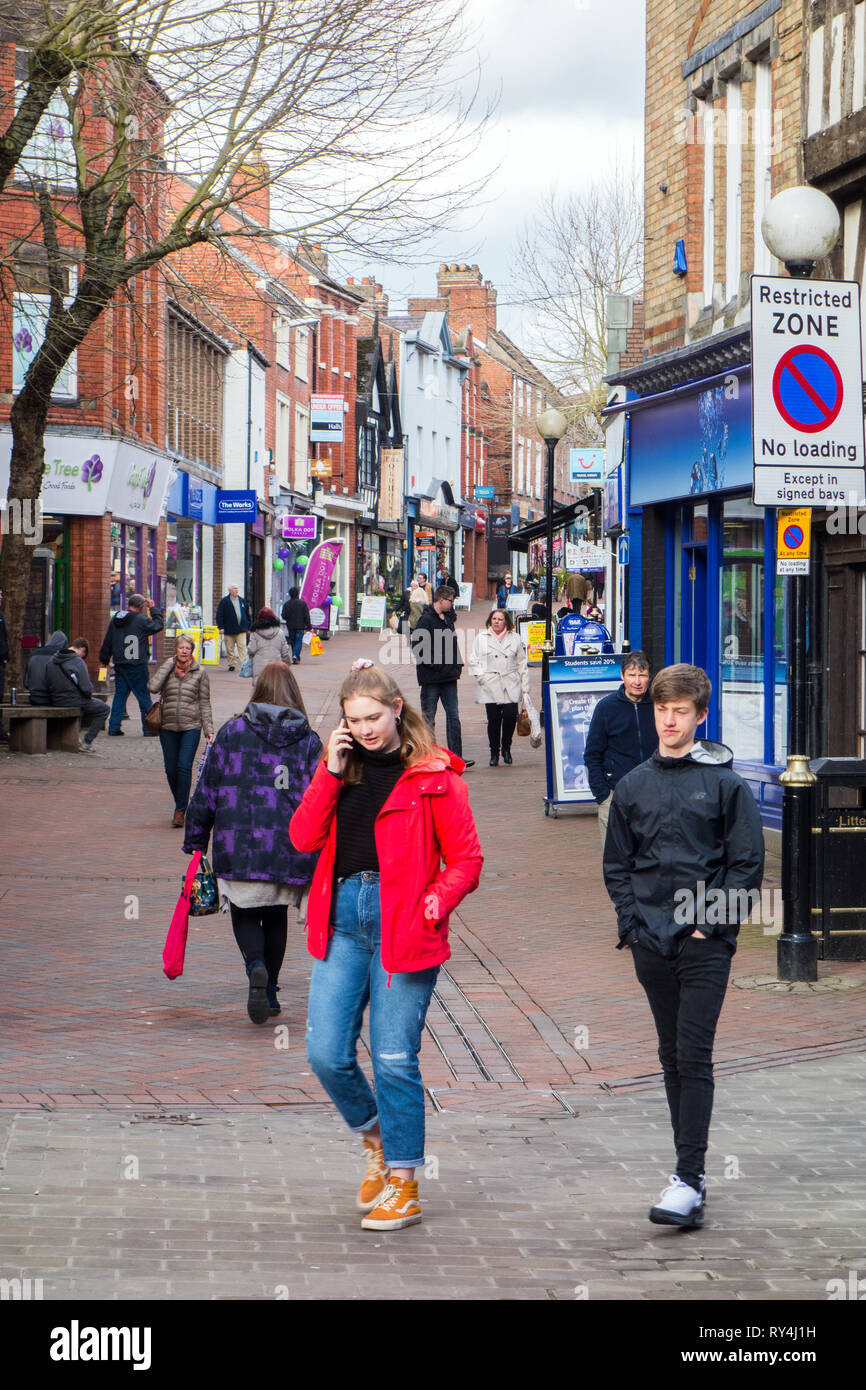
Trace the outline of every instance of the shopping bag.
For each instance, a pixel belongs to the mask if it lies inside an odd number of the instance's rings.
[[[305,632],[302,640],[302,644],[307,646],[311,646],[312,638],[313,633],[309,632]]]
[[[200,859],[200,863],[191,885],[189,897],[190,904],[189,911],[191,916],[210,915],[219,911],[219,897],[217,880],[206,858],[202,855]]]
[[[163,953],[163,970],[169,979],[178,978],[183,972],[190,908],[190,897],[192,886],[202,858],[201,851],[196,851],[192,856],[186,874],[180,896],[175,907],[165,942]]]
[[[520,710],[516,727],[518,736],[525,737],[529,737],[532,732],[532,728],[529,715],[525,707]]]
[[[323,644],[320,637],[314,633],[311,638],[310,647],[310,654],[313,656],[321,656],[323,653]]]
[[[251,656],[246,656],[239,669],[239,676],[248,678],[252,678],[253,674],[253,664]]]

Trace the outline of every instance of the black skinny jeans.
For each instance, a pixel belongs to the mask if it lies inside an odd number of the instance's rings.
[[[697,1190],[704,1170],[714,1091],[712,1054],[716,1027],[725,996],[732,960],[730,949],[719,937],[688,937],[679,955],[670,960],[637,944],[631,947],[637,976],[647,995],[659,1039],[659,1053],[672,1125],[677,1158],[676,1175]]]
[[[269,986],[276,987],[284,957],[287,940],[287,905],[277,905],[242,908],[230,903],[231,918],[235,937],[248,971],[253,962],[262,961],[267,969]]]
[[[500,750],[504,753],[510,751],[518,717],[518,703],[486,703],[487,727],[491,756],[499,756]]]

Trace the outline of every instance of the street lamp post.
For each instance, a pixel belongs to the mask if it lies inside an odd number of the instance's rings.
[[[553,571],[553,517],[554,495],[554,459],[556,446],[565,435],[568,427],[567,419],[558,409],[550,408],[542,413],[537,422],[537,429],[545,443],[547,452],[546,469],[546,597],[545,638],[542,649],[542,684],[548,682],[550,657],[554,650],[552,635]]]
[[[782,814],[782,873],[783,929],[777,943],[777,976],[782,982],[816,981],[818,943],[811,930],[812,884],[812,789],[817,780],[809,762],[807,727],[807,575],[788,576],[790,675],[787,766],[780,779],[783,789]],[[761,233],[768,249],[784,263],[791,277],[810,278],[817,261],[829,254],[839,237],[839,214],[831,199],[813,187],[793,187],[771,198],[762,221]]]

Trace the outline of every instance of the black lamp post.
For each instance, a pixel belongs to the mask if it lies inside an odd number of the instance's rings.
[[[807,710],[807,575],[787,576],[790,665],[787,766],[779,781],[783,788],[782,815],[782,874],[783,928],[777,943],[777,977],[781,982],[817,981],[818,942],[811,930],[812,888],[812,789],[817,780],[809,764]],[[769,250],[783,262],[792,278],[810,278],[817,261],[831,252],[839,235],[839,214],[832,200],[818,190],[808,186],[789,188],[770,200],[762,221],[762,236]],[[815,613],[812,617],[812,642],[814,638]]]
[[[547,452],[546,471],[546,598],[545,639],[543,644],[542,683],[549,681],[549,661],[554,649],[552,633],[553,571],[553,518],[554,496],[554,460],[556,447],[567,431],[568,423],[561,411],[550,407],[542,413],[537,422],[538,432],[544,440]]]

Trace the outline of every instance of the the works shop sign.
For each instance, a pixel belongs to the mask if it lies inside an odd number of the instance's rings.
[[[752,424],[754,460],[753,498],[756,505],[822,507],[864,504],[864,432],[862,402],[860,287],[854,282],[789,279],[785,277],[753,275],[751,285],[752,345]]]

